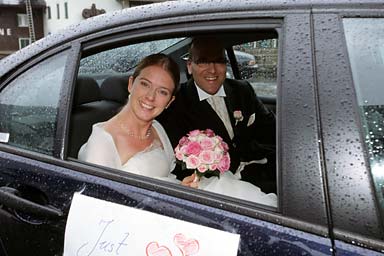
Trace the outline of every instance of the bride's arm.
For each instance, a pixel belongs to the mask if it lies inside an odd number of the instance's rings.
[[[86,144],[82,146],[79,152],[78,159],[95,164],[104,166],[112,168],[118,168],[118,163],[116,157],[119,155],[113,154],[116,150],[113,143],[113,139],[109,136],[100,131],[93,131]]]

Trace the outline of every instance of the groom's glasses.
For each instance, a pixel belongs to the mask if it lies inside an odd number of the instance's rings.
[[[201,59],[193,60],[191,61],[194,63],[200,68],[207,68],[211,65],[209,64],[216,64],[223,65],[227,64],[227,60],[226,58],[222,58],[211,60],[206,59],[202,58]]]

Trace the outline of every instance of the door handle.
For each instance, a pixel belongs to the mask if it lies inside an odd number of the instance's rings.
[[[19,196],[18,190],[13,188],[7,187],[0,187],[0,204],[12,209],[23,212],[35,215],[36,216],[52,219],[56,219],[62,217],[63,213],[61,210],[49,205],[44,206],[29,200],[23,198]]]

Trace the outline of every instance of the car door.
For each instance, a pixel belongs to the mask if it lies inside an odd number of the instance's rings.
[[[298,13],[266,11],[257,19],[258,12],[250,13],[217,12],[213,23],[211,14],[193,15],[193,22],[188,15],[166,18],[151,16],[141,23],[135,15],[119,14],[123,24],[114,28],[97,29],[83,37],[79,36],[71,41],[41,52],[39,56],[27,61],[16,70],[1,76],[0,111],[2,142],[0,146],[0,238],[7,255],[58,255],[62,254],[65,225],[72,197],[75,192],[139,209],[238,234],[241,236],[238,255],[331,255],[332,244],[328,232],[328,224],[323,181],[321,176],[318,140],[318,129],[313,72],[310,30],[310,11]],[[230,197],[183,187],[179,185],[127,173],[78,161],[74,156],[68,155],[71,118],[76,83],[83,58],[125,45],[209,33],[213,31],[225,34],[238,33],[260,33],[264,28],[278,32],[280,45],[277,79],[278,153],[278,192],[279,204],[276,209]],[[194,33],[185,33],[185,26],[193,29]],[[297,69],[305,69],[306,73],[298,74]],[[293,59],[299,53],[301,59]]]
[[[347,255],[352,252],[357,252],[363,255],[382,255],[384,238],[382,210],[383,205],[381,176],[382,146],[382,87],[379,86],[383,67],[382,62],[381,43],[383,39],[383,12],[372,7],[371,10],[358,9],[353,12],[347,9],[340,9],[337,13],[327,14],[320,12],[314,15],[314,35],[316,39],[316,49],[317,75],[319,90],[320,111],[322,120],[323,140],[331,209],[331,215],[337,255]],[[356,244],[379,252],[359,248]],[[358,18],[352,13],[359,13]]]

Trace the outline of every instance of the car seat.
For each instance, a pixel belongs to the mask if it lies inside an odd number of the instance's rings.
[[[79,76],[77,80],[72,111],[70,127],[68,156],[70,157],[77,158],[77,155],[80,148],[88,139],[91,133],[93,124],[100,122],[106,121],[118,113],[127,100],[128,96],[128,78],[120,77],[110,77],[104,80],[100,87],[96,81],[93,78],[85,76]]]

